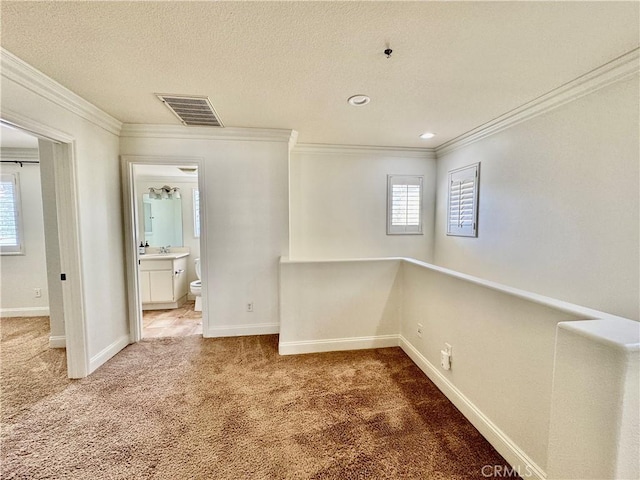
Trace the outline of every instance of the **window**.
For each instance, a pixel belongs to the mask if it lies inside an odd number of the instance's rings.
[[[465,167],[450,171],[448,179],[449,181],[447,223],[447,235],[456,236],[460,236],[477,237],[478,194],[479,186],[479,172],[480,164],[478,163]]]
[[[200,235],[200,210],[199,193],[199,189],[193,189],[193,205],[194,227],[194,237],[199,239]]]
[[[16,174],[2,174],[0,177],[0,254],[23,254],[22,223],[20,209],[19,180],[17,172]]]
[[[388,201],[387,224],[387,234],[422,234],[422,192],[423,176],[416,176],[388,175]]]

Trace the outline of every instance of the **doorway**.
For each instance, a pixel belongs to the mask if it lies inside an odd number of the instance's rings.
[[[206,278],[206,231],[204,223],[203,161],[199,158],[153,157],[122,156],[122,163],[125,201],[127,270],[130,314],[130,334],[132,343],[141,339],[171,336],[206,335],[207,325],[207,302],[200,278]]]
[[[38,158],[40,169],[40,178],[44,212],[44,239],[46,254],[46,272],[49,303],[49,313],[53,318],[56,334],[50,336],[50,347],[66,347],[67,374],[68,378],[81,378],[88,375],[89,365],[84,319],[83,294],[80,269],[80,250],[78,232],[75,168],[72,145],[73,139],[65,134],[23,118],[19,123],[5,117],[0,120],[2,126],[37,138]],[[34,290],[34,294],[42,293]]]

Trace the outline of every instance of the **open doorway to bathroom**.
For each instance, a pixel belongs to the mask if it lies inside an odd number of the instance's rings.
[[[132,202],[136,251],[134,256],[138,281],[137,302],[140,310],[138,330],[141,338],[171,337],[203,334],[202,290],[200,262],[201,254],[200,201],[198,166],[193,164],[133,163],[131,169]]]

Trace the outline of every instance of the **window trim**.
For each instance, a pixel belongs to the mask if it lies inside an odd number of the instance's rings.
[[[446,215],[446,232],[447,236],[451,236],[470,237],[477,238],[478,234],[478,211],[480,168],[480,162],[452,170],[448,172],[447,206]],[[452,226],[450,220],[452,216],[451,206],[452,189],[453,177],[463,175],[468,171],[468,177],[473,177],[472,208],[472,221],[470,226]]]
[[[17,245],[0,245],[0,255],[25,255],[24,242],[23,217],[22,213],[20,183],[19,173],[15,172],[16,173],[4,173],[0,174],[0,182],[12,182],[14,185],[13,201],[14,207],[14,213],[16,225],[16,229]]]
[[[423,225],[424,223],[423,218],[424,210],[423,206],[424,202],[424,175],[405,175],[389,174],[387,177],[387,235],[423,235]],[[416,226],[392,226],[392,214],[393,208],[392,201],[393,197],[392,192],[393,185],[414,185],[417,183],[401,183],[402,180],[407,181],[409,180],[417,182],[420,188],[419,215],[419,224]],[[395,180],[401,180],[400,182]]]

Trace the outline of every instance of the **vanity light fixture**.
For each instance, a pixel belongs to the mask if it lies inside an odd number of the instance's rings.
[[[353,106],[363,106],[369,103],[370,101],[370,97],[366,96],[368,95],[359,94],[358,95],[354,95],[348,98],[348,103]]]
[[[422,134],[421,133],[420,138],[425,139],[430,139],[436,136],[435,135],[435,134],[430,132],[426,132]]]
[[[171,198],[179,199],[181,198],[180,189],[177,187],[172,187],[165,185],[166,186],[156,188],[152,187],[149,188],[149,198],[152,199],[173,199]]]

